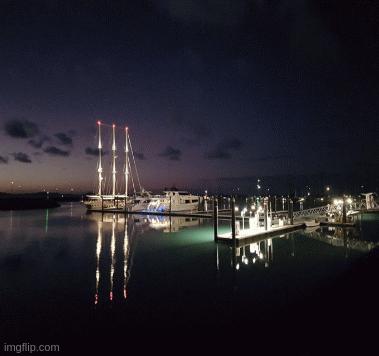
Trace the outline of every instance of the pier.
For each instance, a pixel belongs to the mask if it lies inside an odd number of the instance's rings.
[[[270,237],[277,236],[294,231],[305,228],[305,224],[294,224],[291,225],[271,227],[269,230],[265,230],[264,227],[257,228],[253,229],[247,229],[240,231],[238,235],[234,238],[231,232],[220,234],[217,237],[217,241],[227,243],[234,243],[234,240],[237,247],[259,241]]]
[[[261,211],[256,211],[254,215],[246,216],[246,208],[237,215],[238,208],[236,206],[235,198],[230,198],[230,206],[220,209],[218,198],[214,197],[210,200],[209,209],[192,211],[131,211],[128,206],[120,207],[106,207],[100,206],[91,210],[91,212],[133,215],[165,216],[213,219],[214,235],[214,241],[230,244],[234,244],[238,246],[254,242],[258,240],[281,235],[306,228],[308,219],[318,219],[319,225],[315,226],[347,227],[355,227],[355,221],[347,221],[346,213],[342,216],[341,221],[327,219],[328,205],[294,212],[292,199],[288,200],[288,210],[284,210],[272,212],[269,208],[270,205],[267,197],[264,199]],[[218,229],[218,222],[227,220],[231,222],[231,230],[225,233],[219,234]]]

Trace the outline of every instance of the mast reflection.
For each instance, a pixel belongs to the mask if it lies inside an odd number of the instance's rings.
[[[116,217],[117,216],[113,215],[112,224],[111,244],[111,262],[110,283],[110,291],[109,298],[112,302],[113,298],[113,284],[114,280],[115,262],[116,257],[115,254],[115,235],[116,221]]]
[[[130,270],[132,265],[134,237],[136,231],[135,226],[137,224],[141,225],[139,221],[135,223],[133,218],[129,217],[119,216],[116,214],[111,215],[103,214],[95,215],[97,227],[96,252],[95,296],[94,305],[107,302],[111,303],[127,299],[128,295],[128,285],[130,277]]]
[[[98,302],[99,281],[100,277],[100,264],[99,266],[101,249],[102,245],[103,225],[102,219],[97,222],[98,234],[97,233],[96,251],[96,285],[95,300],[95,304],[99,303]]]
[[[123,244],[124,256],[124,289],[123,293],[124,299],[127,299],[127,286],[130,274],[128,270],[128,260],[127,256],[129,256],[129,245],[128,236],[127,225],[127,221],[125,218],[124,227],[124,240]]]

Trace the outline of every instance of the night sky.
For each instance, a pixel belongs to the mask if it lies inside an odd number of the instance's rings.
[[[72,1],[0,1],[0,190],[9,191],[14,180],[13,190],[93,190],[96,182],[96,120],[118,125],[119,172],[122,171],[123,128],[128,125],[143,186],[151,190],[174,185],[181,188],[224,190],[239,186],[243,190],[254,190],[256,177],[268,177],[273,190],[286,177],[309,177],[309,184],[328,183],[337,174],[352,186],[367,184],[377,186],[379,171],[378,127],[379,113],[379,6],[377,1],[310,1],[228,0]],[[109,143],[110,132],[107,128],[103,135]],[[109,153],[105,166],[109,168]]]

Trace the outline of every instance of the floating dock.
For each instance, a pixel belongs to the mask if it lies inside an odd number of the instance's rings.
[[[245,229],[241,230],[235,237],[235,242],[237,247],[243,245],[249,244],[268,237],[276,236],[284,234],[301,229],[305,229],[305,224],[299,223],[300,224],[286,225],[282,226],[272,227],[267,230],[263,227],[256,228],[252,229]],[[230,244],[234,243],[232,232],[226,232],[228,233],[219,234],[216,241]]]

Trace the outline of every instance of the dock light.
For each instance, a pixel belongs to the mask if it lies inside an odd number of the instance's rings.
[[[352,204],[352,200],[353,199],[349,198],[345,201],[349,204]]]
[[[330,191],[330,187],[328,185],[326,188],[327,193],[328,192]]]
[[[112,124],[112,127],[115,128],[117,126],[114,124]]]
[[[240,211],[239,210],[238,206],[236,206],[235,209],[236,212]]]
[[[236,268],[236,270],[239,270],[240,267],[239,263],[237,263]]]

